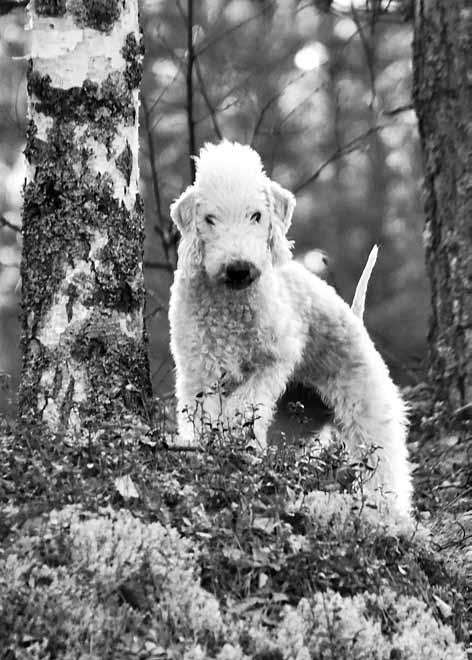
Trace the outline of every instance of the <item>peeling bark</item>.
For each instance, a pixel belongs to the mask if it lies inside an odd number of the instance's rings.
[[[36,0],[30,8],[32,51],[27,81],[29,97],[29,124],[25,153],[29,167],[24,192],[22,277],[22,346],[23,362],[19,401],[21,429],[26,436],[37,435],[39,430],[48,437],[90,442],[106,429],[117,429],[146,422],[147,401],[151,392],[143,319],[144,289],[142,268],[143,250],[143,211],[138,192],[138,88],[141,78],[142,44],[138,23],[137,0]]]
[[[425,176],[425,207],[426,221],[424,235],[426,262],[432,290],[432,314],[430,323],[431,373],[438,401],[443,402],[446,415],[452,414],[472,401],[472,3],[468,0],[416,0],[414,48],[414,100],[423,151]]]

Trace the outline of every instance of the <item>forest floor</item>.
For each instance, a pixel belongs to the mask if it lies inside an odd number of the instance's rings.
[[[253,660],[460,660],[472,657],[472,450],[463,421],[460,432],[438,435],[426,387],[406,392],[412,404],[410,443],[415,482],[416,521],[412,526],[389,518],[352,493],[354,485],[369,475],[370,463],[350,464],[340,444],[315,452],[299,446],[274,446],[261,462],[244,450],[237,438],[214,443],[210,450],[188,453],[169,450],[162,441],[167,432],[164,416],[152,434],[139,429],[105,431],[99,444],[44,446],[39,437],[34,444],[20,445],[8,420],[0,421],[0,660],[30,659],[177,658],[186,659]]]

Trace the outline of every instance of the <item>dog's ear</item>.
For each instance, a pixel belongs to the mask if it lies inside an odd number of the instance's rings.
[[[296,203],[295,196],[290,192],[275,182],[271,181],[270,183],[270,187],[274,201],[274,205],[275,213],[281,224],[284,233],[286,233],[290,225]]]
[[[172,219],[177,226],[180,232],[184,234],[189,231],[192,221],[195,205],[195,190],[193,186],[188,186],[184,192],[170,205],[170,214]]]

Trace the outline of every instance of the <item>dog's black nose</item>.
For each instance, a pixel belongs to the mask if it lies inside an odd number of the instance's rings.
[[[258,276],[260,272],[254,265],[246,261],[238,260],[228,264],[225,269],[225,284],[229,287],[235,289],[240,289],[245,288],[251,284]]]

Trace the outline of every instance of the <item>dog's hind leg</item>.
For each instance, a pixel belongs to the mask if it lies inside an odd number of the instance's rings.
[[[387,367],[374,346],[361,322],[346,305],[333,297],[331,311],[313,317],[313,325],[304,358],[303,378],[306,383],[312,385],[332,409],[343,441],[355,462],[370,453],[373,470],[366,482],[366,488],[377,503],[385,502],[388,507],[407,517],[410,513],[412,488],[406,445],[407,428],[405,406],[398,389],[391,380]]]

